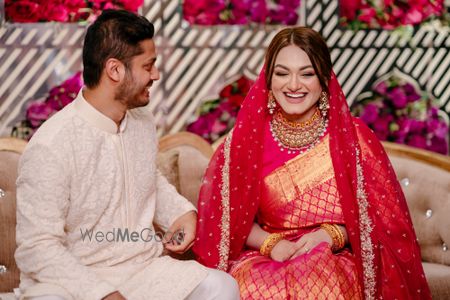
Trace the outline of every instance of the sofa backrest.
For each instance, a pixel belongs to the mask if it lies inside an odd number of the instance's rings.
[[[450,265],[450,157],[441,155],[427,151],[402,145],[383,142],[402,188],[406,198],[415,230],[421,250],[422,260],[428,262]]]
[[[213,152],[211,145],[207,141],[195,134],[187,132],[179,132],[162,137],[159,142],[159,148],[157,160],[157,164],[160,171],[165,175],[169,182],[175,186],[180,194],[184,196],[196,206],[197,204],[200,188],[203,176]]]
[[[17,172],[18,162],[21,154],[26,145],[25,141],[12,138],[0,138],[0,292],[9,292],[19,284],[19,271],[14,259],[14,254],[16,247],[15,238],[16,216],[16,187],[15,183],[17,176]]]

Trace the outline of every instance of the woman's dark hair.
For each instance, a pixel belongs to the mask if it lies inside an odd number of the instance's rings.
[[[152,39],[154,34],[154,25],[145,18],[124,10],[105,10],[87,30],[84,41],[83,52],[83,76],[84,82],[87,87],[92,88],[99,84],[101,75],[106,61],[110,58],[115,58],[124,63],[127,67],[132,57],[141,54],[143,50],[140,46],[140,42],[147,39]]]
[[[285,47],[291,45],[295,45],[305,51],[312,63],[314,69],[319,79],[321,85],[324,90],[327,90],[327,83],[331,76],[332,66],[330,54],[329,50],[325,41],[320,34],[312,29],[305,27],[295,27],[284,29],[277,33],[271,42],[266,52],[265,60],[266,64],[265,70],[266,74],[266,84],[270,89],[272,76],[276,58],[280,50]]]

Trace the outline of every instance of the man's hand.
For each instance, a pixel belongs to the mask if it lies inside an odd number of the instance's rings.
[[[112,293],[101,299],[104,300],[126,300],[125,296],[124,298],[123,295],[118,291],[116,291]]]
[[[181,216],[171,225],[166,234],[165,239],[165,248],[169,250],[178,254],[181,254],[187,251],[193,245],[196,231],[197,213],[194,211],[190,211],[185,214]]]

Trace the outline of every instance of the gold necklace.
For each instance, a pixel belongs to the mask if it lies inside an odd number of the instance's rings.
[[[300,151],[302,153],[313,147],[325,133],[328,123],[327,119],[322,117],[319,109],[317,109],[309,120],[302,122],[293,122],[286,119],[282,114],[280,110],[277,111],[270,122],[270,127],[273,137],[283,152],[286,147],[288,153]]]

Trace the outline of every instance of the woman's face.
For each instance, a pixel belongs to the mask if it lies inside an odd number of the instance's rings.
[[[315,72],[311,62],[305,51],[295,45],[290,45],[280,50],[276,58],[271,81],[271,90],[285,117],[292,121],[306,121],[313,115],[322,90],[318,77]]]

